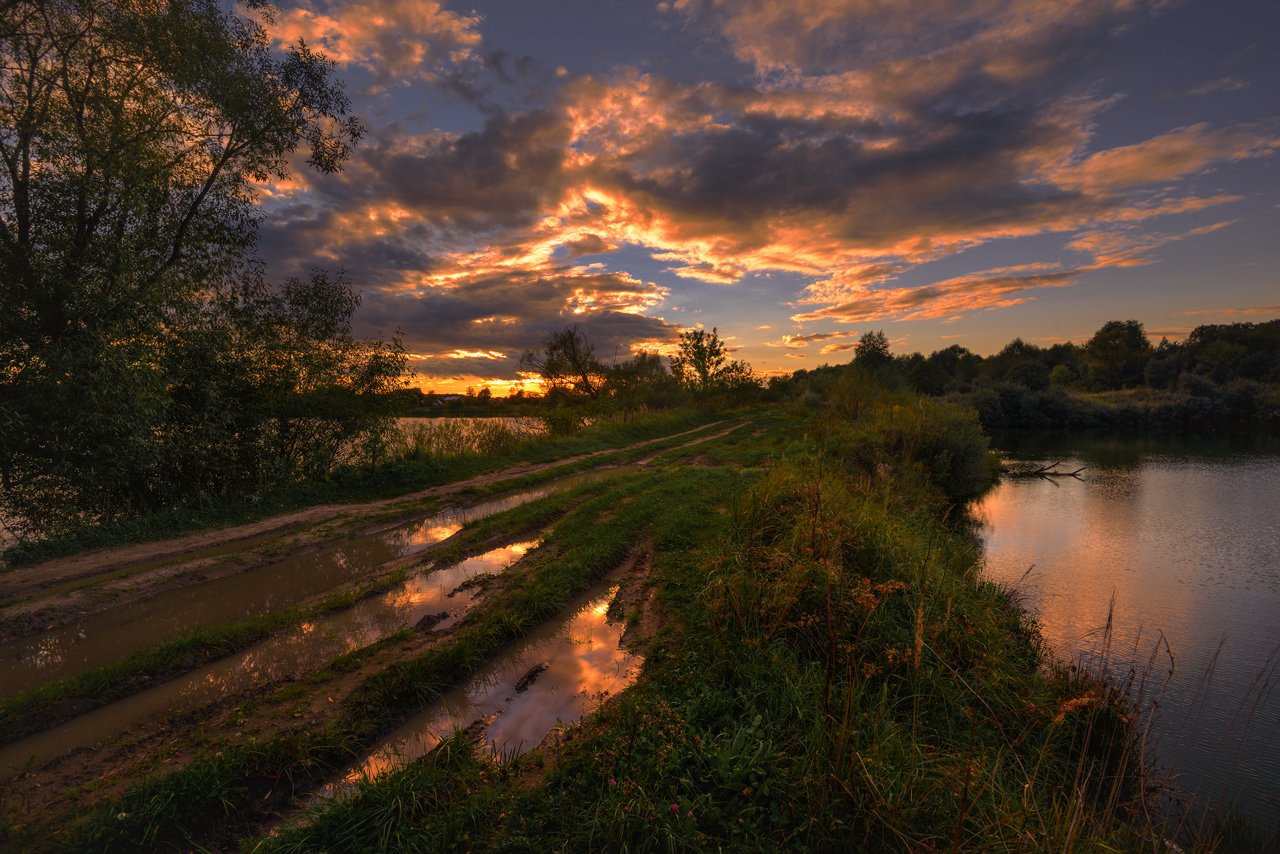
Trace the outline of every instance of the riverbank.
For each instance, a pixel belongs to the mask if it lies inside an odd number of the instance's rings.
[[[946,396],[954,402],[975,408],[985,429],[1053,429],[1100,430],[1115,433],[1153,432],[1160,433],[1214,433],[1226,431],[1268,431],[1280,426],[1280,386],[1239,379],[1221,386],[1205,378],[1191,377],[1179,391],[1142,388],[1100,392],[1087,392],[1054,387],[1034,389],[1016,383],[1000,383]]]
[[[1110,846],[1119,850],[1159,849],[1159,838],[1142,821],[1138,746],[1118,694],[1083,674],[1058,667],[1009,595],[979,576],[979,545],[961,517],[963,504],[989,485],[996,471],[974,418],[946,405],[895,395],[857,402],[834,400],[822,414],[760,410],[654,455],[646,454],[598,480],[461,527],[456,543],[536,542],[513,564],[459,589],[475,596],[464,610],[421,618],[405,603],[377,641],[359,643],[332,661],[105,740],[95,749],[25,772],[6,805],[8,843],[73,851],[184,847],[351,851],[385,848],[533,849],[866,847],[893,850]],[[632,686],[598,683],[552,656],[545,676],[534,666],[473,719],[455,718],[464,731],[410,762],[372,759],[450,692],[467,696],[495,659],[580,609],[583,600],[618,625],[630,655],[645,662]],[[595,714],[514,742],[502,740],[522,715],[515,700],[554,690],[571,670]],[[465,554],[460,546],[401,564],[392,585],[426,579]],[[328,797],[316,796],[361,767],[377,773]]]
[[[1275,692],[1278,651],[1274,617],[1280,613],[1280,534],[1273,521],[1280,516],[1280,437],[1260,435],[1172,436],[1015,431],[993,437],[1010,465],[1032,470],[1057,463],[1057,471],[1083,471],[1076,477],[1006,479],[977,503],[988,579],[1014,587],[1057,657],[1108,673],[1142,700],[1148,744],[1160,774],[1168,778],[1170,809],[1193,821],[1234,812],[1271,834],[1280,830],[1280,746],[1273,737],[1280,718],[1280,698]]]

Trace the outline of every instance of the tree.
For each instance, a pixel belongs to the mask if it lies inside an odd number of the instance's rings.
[[[1088,381],[1093,388],[1101,390],[1124,388],[1140,385],[1144,378],[1144,369],[1153,351],[1141,322],[1134,320],[1124,321],[1110,321],[1100,328],[1085,346]]]
[[[749,365],[742,361],[730,361],[727,357],[727,349],[714,327],[709,333],[704,330],[690,330],[681,334],[678,354],[670,358],[672,373],[684,387],[696,392],[703,393],[720,389],[733,389],[755,384],[755,377]]]
[[[520,360],[519,369],[524,372],[537,374],[541,379],[548,394],[568,392],[596,399],[603,390],[606,382],[607,368],[595,358],[593,346],[580,325],[574,324],[548,334],[541,350],[524,352]]]
[[[626,399],[632,399],[642,395],[648,395],[674,389],[673,377],[669,372],[665,362],[659,354],[639,350],[631,359],[616,363],[608,372],[608,388],[611,395]]]
[[[308,471],[324,456],[300,434],[320,428],[290,413],[371,397],[365,392],[392,384],[405,363],[397,345],[354,341],[347,322],[358,301],[346,281],[314,277],[271,291],[251,256],[259,213],[253,202],[258,184],[287,177],[296,154],[321,173],[337,170],[362,132],[326,60],[301,45],[276,53],[257,22],[222,10],[217,0],[52,0],[7,4],[0,36],[0,332],[0,504],[44,532],[71,520],[111,518],[252,484],[259,488],[298,473],[280,447],[308,456]],[[330,421],[344,437],[371,421],[348,410]]]
[[[934,395],[942,394],[950,383],[951,378],[939,362],[934,360],[925,358],[919,353],[914,353],[909,356],[903,358],[900,363],[900,369],[907,378],[912,387],[925,394]]]
[[[893,358],[887,337],[882,331],[868,331],[861,336],[855,348],[854,362],[860,366],[874,370],[890,364]]]
[[[936,351],[929,356],[927,360],[930,364],[938,366],[950,379],[949,387],[967,388],[978,375],[982,367],[983,359],[960,345],[951,345],[942,350]]]
[[[236,271],[253,239],[255,183],[288,177],[290,156],[303,145],[309,166],[328,173],[338,168],[361,133],[339,85],[329,79],[329,63],[300,44],[280,57],[271,51],[264,29],[251,21],[222,12],[216,0],[111,0],[95,2],[16,3],[13,24],[0,37],[0,258],[7,284],[0,299],[0,332],[7,347],[36,352],[69,337],[111,337],[153,333],[228,272]]]
[[[861,336],[854,350],[855,355],[851,364],[866,375],[873,377],[884,386],[891,388],[897,388],[903,383],[903,377],[893,355],[890,350],[888,338],[882,331],[869,332]]]

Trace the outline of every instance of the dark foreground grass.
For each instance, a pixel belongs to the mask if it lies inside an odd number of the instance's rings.
[[[321,724],[303,724],[263,744],[232,742],[218,745],[183,769],[135,786],[116,802],[101,806],[68,833],[48,837],[20,828],[10,831],[27,844],[72,851],[135,850],[214,844],[223,846],[248,831],[286,801],[318,784],[379,737],[447,689],[465,680],[502,648],[563,609],[568,602],[618,566],[639,541],[653,540],[661,548],[696,542],[703,533],[703,520],[715,514],[714,501],[741,490],[743,476],[729,469],[695,471],[691,479],[671,479],[662,472],[623,472],[602,491],[568,513],[529,557],[522,571],[506,575],[502,597],[484,605],[460,627],[448,643],[374,673]]]
[[[314,505],[382,499],[491,472],[520,463],[542,464],[566,457],[602,453],[627,445],[702,426],[720,417],[702,410],[687,409],[645,414],[635,418],[605,421],[568,436],[541,437],[519,443],[506,455],[463,453],[440,457],[416,454],[373,467],[352,467],[339,470],[327,478],[297,484],[256,495],[210,499],[136,518],[83,526],[54,537],[21,542],[0,553],[0,570],[11,569],[97,548],[162,539],[195,531],[244,523]]]
[[[821,417],[807,425],[773,422],[761,445],[790,445],[763,474],[743,477],[688,513],[700,519],[688,536],[665,538],[657,548],[656,571],[671,622],[649,652],[641,682],[605,707],[580,738],[561,748],[553,771],[539,776],[539,752],[511,762],[476,763],[459,741],[315,811],[305,823],[249,847],[268,852],[402,850],[688,850],[1161,850],[1161,838],[1139,820],[1136,748],[1126,709],[1106,686],[1051,666],[1034,630],[1004,592],[978,580],[978,546],[952,501],[979,488],[991,469],[980,433],[955,428],[956,411],[887,400],[850,418]],[[704,471],[691,468],[667,474],[685,495],[696,495]],[[761,462],[749,443],[717,449],[718,462]]]

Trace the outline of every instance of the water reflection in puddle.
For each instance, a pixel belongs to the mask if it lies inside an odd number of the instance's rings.
[[[541,498],[560,488],[563,484],[528,491],[465,508],[450,509],[425,520],[337,544],[323,550],[290,558],[245,572],[200,583],[92,616],[0,648],[0,696],[6,696],[126,658],[131,653],[163,642],[194,627],[240,621],[293,606],[340,585],[364,577],[371,570],[393,560],[414,554],[453,535],[468,523]]]
[[[453,690],[390,735],[376,750],[339,782],[326,787],[324,794],[329,797],[351,789],[359,780],[372,778],[423,756],[458,728],[465,728],[478,721],[487,721],[482,734],[489,747],[502,756],[518,755],[537,746],[557,722],[575,722],[610,696],[628,687],[638,675],[644,658],[620,647],[625,625],[608,617],[609,606],[618,588],[583,597],[567,617],[544,624],[515,646],[500,655],[469,683]],[[530,675],[536,677],[520,691],[518,684]],[[546,665],[540,673],[534,669]]]
[[[320,667],[338,655],[363,647],[432,615],[448,614],[433,623],[435,628],[445,628],[460,619],[480,595],[478,587],[458,587],[482,574],[503,572],[536,545],[536,540],[510,544],[440,569],[419,574],[386,593],[362,601],[347,609],[306,622],[286,634],[273,636],[243,652],[215,662],[170,681],[93,711],[61,726],[30,737],[0,750],[0,780],[10,776],[34,757],[37,764],[80,747],[88,747],[114,737],[149,719],[198,707],[216,699],[238,693],[265,682],[296,677]]]

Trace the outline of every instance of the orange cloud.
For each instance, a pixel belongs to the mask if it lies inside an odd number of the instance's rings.
[[[615,311],[623,313],[639,314],[662,303],[670,291],[653,283],[644,283],[625,273],[608,280],[608,286],[575,287],[564,308],[569,314],[576,315],[602,311]],[[634,283],[634,289],[626,290],[619,288],[619,283]]]
[[[1092,231],[1079,234],[1067,244],[1067,248],[1087,253],[1093,257],[1093,269],[1106,267],[1136,267],[1154,263],[1154,259],[1149,253],[1156,248],[1191,237],[1201,236],[1221,230],[1234,224],[1237,220],[1228,220],[1197,228],[1178,234],[1150,233],[1134,233],[1130,231]]]
[[[843,332],[821,332],[823,333],[799,334],[794,335],[790,334],[784,335],[780,342],[769,342],[767,346],[791,348],[802,348],[807,347],[809,343],[818,342],[838,338],[848,337],[855,333]],[[825,348],[822,352],[828,352]]]
[[[994,275],[979,273],[962,276],[925,286],[869,289],[856,299],[791,316],[797,322],[825,320],[849,324],[887,319],[898,320],[933,319],[980,310],[1004,308],[1023,303],[1030,299],[1025,293],[1032,289],[1073,285],[1083,269],[1072,269],[1049,273],[1022,275]]]
[[[1061,168],[1054,177],[1059,186],[1086,190],[1091,193],[1109,193],[1126,187],[1172,181],[1200,171],[1216,163],[1271,155],[1280,147],[1280,138],[1260,134],[1246,127],[1230,127],[1213,130],[1206,124],[1198,124],[1170,132],[1138,143],[1097,152],[1077,164]]]
[[[729,42],[736,56],[762,73],[860,67],[913,59],[917,65],[979,63],[988,74],[1008,78],[1031,74],[1053,58],[1049,51],[1035,49],[1078,29],[1102,29],[1161,5],[1141,0],[1066,0],[1054,4],[1035,0],[917,0],[913,2],[878,2],[874,0],[674,0],[658,8],[683,14],[693,20],[711,21]]]
[[[1174,316],[1198,316],[1227,318],[1248,317],[1280,317],[1280,304],[1274,305],[1246,307],[1207,309],[1200,309],[1176,312]]]
[[[356,0],[352,2],[322,2],[282,8],[268,28],[273,38],[286,44],[304,40],[340,64],[362,66],[387,79],[402,83],[417,79],[436,79],[444,68],[473,60],[482,40],[479,30],[481,19],[475,15],[461,15],[448,10],[433,0]]]

